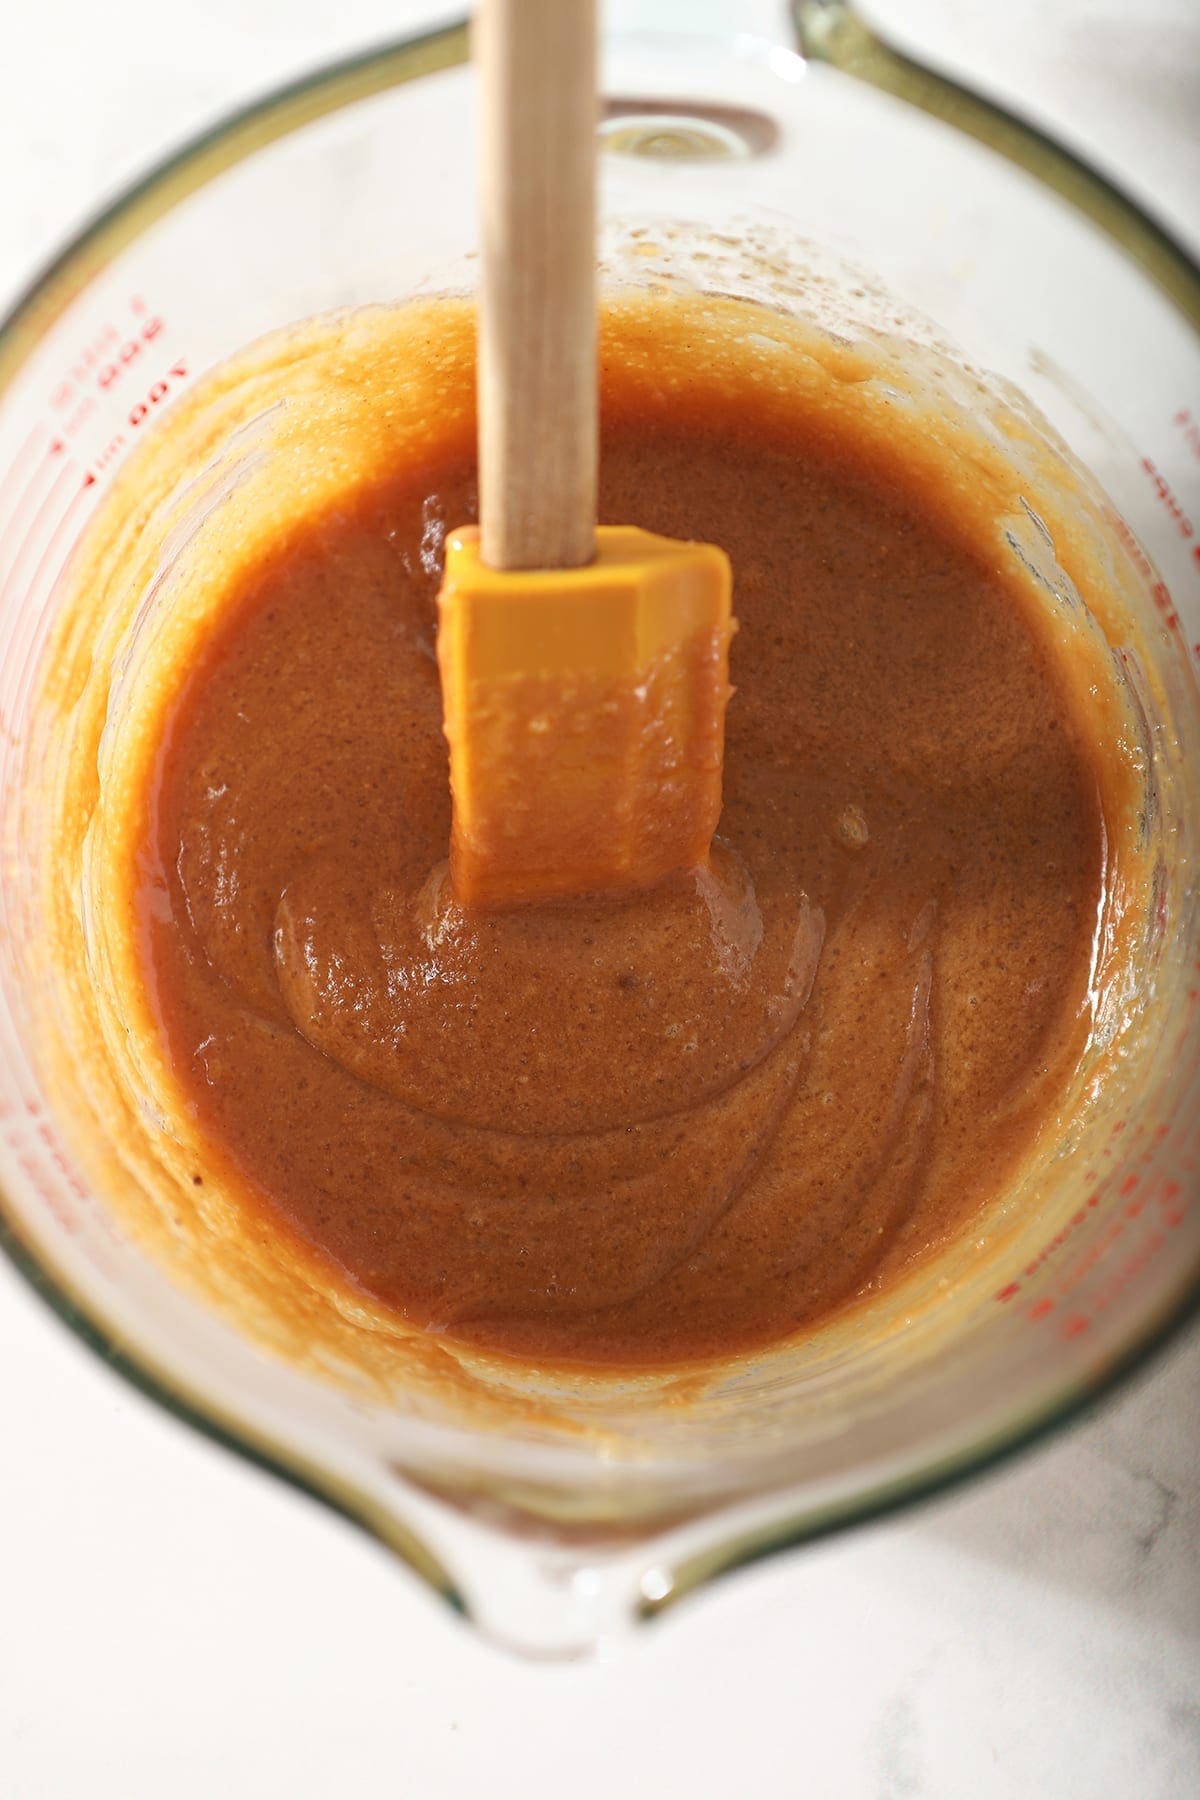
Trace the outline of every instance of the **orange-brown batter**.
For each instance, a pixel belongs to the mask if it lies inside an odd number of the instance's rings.
[[[873,439],[781,406],[751,380],[664,399],[642,363],[605,370],[601,518],[722,544],[733,560],[736,614],[721,826],[710,866],[643,895],[469,916],[455,906],[445,874],[450,809],[434,636],[443,531],[474,516],[473,470],[460,419],[410,457],[402,440],[371,483],[292,527],[244,573],[206,652],[180,685],[139,828],[137,905],[147,989],[193,1117],[261,1218],[307,1242],[370,1294],[431,1330],[536,1359],[646,1365],[728,1353],[795,1333],[959,1234],[1001,1188],[1064,1093],[1088,1033],[1090,961],[1104,877],[1103,760],[1019,585],[918,486],[896,487]]]

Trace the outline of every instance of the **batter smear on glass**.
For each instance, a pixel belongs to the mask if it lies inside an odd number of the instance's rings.
[[[393,454],[337,507],[296,518],[235,582],[206,649],[180,682],[139,827],[136,898],[147,988],[189,1109],[249,1207],[416,1325],[531,1360],[647,1366],[736,1353],[803,1331],[954,1239],[1001,1189],[1064,1094],[1088,1034],[1090,959],[1106,869],[1100,756],[1031,608],[996,556],[914,489],[900,490],[852,419],[812,421],[736,370],[693,401],[678,385],[666,401],[649,359],[605,365],[600,518],[721,544],[733,560],[735,614],[721,822],[709,865],[643,893],[470,914],[456,905],[445,869],[451,812],[434,635],[444,526],[475,517],[474,465],[460,416]]]

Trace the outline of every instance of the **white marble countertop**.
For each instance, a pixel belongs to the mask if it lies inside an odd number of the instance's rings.
[[[0,1795],[5,1800],[320,1800],[335,1794],[401,1793],[408,1800],[645,1794],[813,1796],[818,1800],[1185,1800],[1200,1792],[1200,1336],[1194,1334],[1092,1421],[950,1499],[747,1572],[683,1608],[621,1653],[582,1666],[526,1667],[478,1644],[365,1539],[315,1506],[200,1440],[117,1382],[0,1265]],[[419,0],[108,0],[39,0],[6,19],[0,74],[0,297],[14,291],[70,227],[160,151],[237,101],[318,61],[457,10]],[[916,47],[1020,102],[1151,199],[1179,234],[1200,242],[1200,15],[1193,0],[871,0],[865,11]]]

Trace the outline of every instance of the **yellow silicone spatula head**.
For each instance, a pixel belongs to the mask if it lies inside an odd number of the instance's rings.
[[[711,545],[679,543],[629,526],[598,529],[593,563],[573,571],[497,572],[482,562],[478,532],[461,530],[448,540],[440,613],[439,651],[453,794],[451,869],[456,896],[466,905],[497,906],[562,895],[641,887],[704,861],[719,814],[730,620],[730,577],[727,557]]]
[[[723,551],[623,527],[596,528],[597,397],[594,247],[595,225],[596,24],[594,0],[481,0],[476,16],[476,54],[480,69],[482,238],[479,347],[480,529],[451,534],[439,607],[439,655],[453,803],[451,874],[457,899],[469,906],[504,906],[576,893],[643,887],[704,861],[719,813],[731,617],[731,572]]]

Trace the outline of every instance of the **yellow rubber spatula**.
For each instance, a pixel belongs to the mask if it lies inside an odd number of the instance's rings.
[[[453,806],[450,870],[456,899],[470,907],[503,907],[566,895],[641,888],[704,861],[719,814],[731,616],[729,559],[714,546],[678,542],[625,526],[596,528],[597,408],[595,236],[596,28],[594,0],[479,0],[474,44],[481,82],[482,246],[479,339],[479,526],[448,536],[438,643]]]

